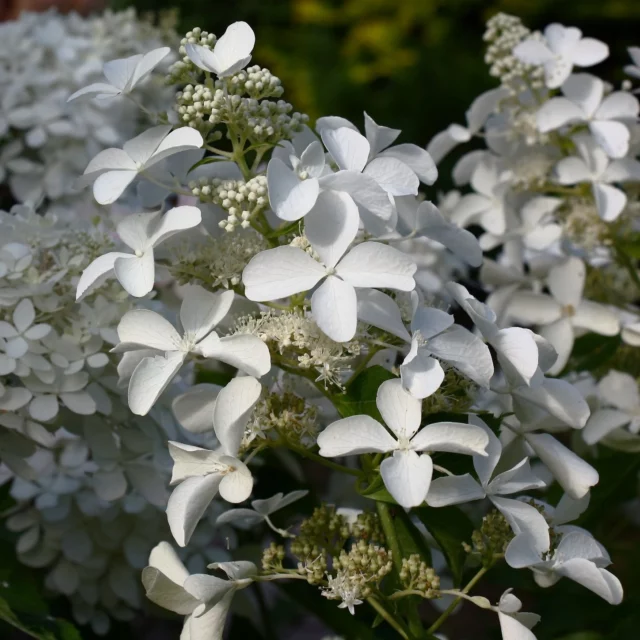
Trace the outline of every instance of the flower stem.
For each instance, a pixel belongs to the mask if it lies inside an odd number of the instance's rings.
[[[456,608],[465,596],[477,583],[485,574],[490,567],[482,567],[470,581],[462,590],[460,595],[454,600],[434,623],[429,628],[427,632],[429,634],[435,633],[442,625]]]
[[[409,640],[410,637],[404,627],[403,623],[399,620],[380,603],[377,599],[372,596],[366,600],[383,619],[389,623],[389,625],[393,627],[404,640]]]

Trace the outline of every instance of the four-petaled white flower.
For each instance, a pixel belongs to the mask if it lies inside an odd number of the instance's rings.
[[[103,65],[103,71],[108,83],[95,83],[87,86],[73,93],[66,101],[70,102],[82,96],[90,96],[100,99],[104,99],[128,94],[138,85],[147,78],[155,68],[170,52],[170,48],[162,47],[151,51],[145,54],[138,54],[127,58],[114,60],[107,62]]]
[[[212,50],[200,45],[189,43],[184,47],[188,57],[196,66],[205,71],[213,73],[221,78],[233,75],[245,67],[251,61],[251,53],[255,44],[255,34],[249,25],[245,22],[235,22],[227,27],[226,31],[217,41]]]
[[[119,353],[153,350],[159,355],[146,355],[136,364],[129,381],[129,406],[132,412],[138,415],[145,415],[176,374],[190,353],[216,359],[231,365],[250,375],[260,377],[269,371],[271,364],[268,347],[258,337],[247,334],[238,334],[220,338],[213,329],[226,315],[233,301],[234,293],[230,291],[214,294],[194,285],[187,289],[180,311],[180,321],[184,332],[182,337],[171,323],[155,312],[143,309],[133,310],[124,315],[118,326],[119,343],[112,351]]]
[[[173,130],[171,125],[159,125],[148,130],[124,144],[122,149],[110,148],[101,152],[92,159],[86,168],[83,175],[78,181],[78,187],[85,187],[93,182],[93,193],[97,202],[102,205],[111,204],[117,200],[134,180],[145,171],[167,157],[183,151],[202,147],[204,141],[200,133],[191,127],[183,127]]]
[[[574,66],[589,67],[599,63],[608,57],[609,51],[607,44],[592,38],[583,38],[581,30],[575,27],[565,27],[557,22],[547,26],[544,32],[544,40],[530,38],[519,44],[513,50],[514,56],[526,64],[544,65],[545,81],[548,88],[558,88],[567,80]]]
[[[201,211],[195,206],[179,206],[171,209],[164,214],[157,212],[133,214],[122,220],[117,226],[117,232],[122,242],[133,250],[133,255],[120,252],[111,252],[101,256],[87,266],[77,284],[76,295],[77,299],[85,296],[111,276],[115,276],[129,294],[138,297],[145,296],[153,289],[155,278],[154,248],[181,231],[195,227],[201,222]]]
[[[604,97],[605,86],[602,80],[589,74],[574,74],[562,85],[562,92],[565,97],[555,97],[545,102],[536,115],[538,130],[544,133],[558,129],[572,123],[585,123],[595,140],[611,158],[623,158],[629,150],[630,130],[625,122],[631,124],[636,121],[640,106],[637,99],[627,91],[615,91]]]
[[[546,281],[551,295],[521,291],[514,294],[509,303],[508,314],[513,320],[537,325],[540,335],[550,342],[558,354],[557,359],[549,371],[553,376],[563,369],[571,355],[576,331],[585,330],[608,336],[616,335],[620,331],[619,319],[605,306],[583,299],[586,271],[585,265],[579,258],[569,257],[565,262],[551,269]]]
[[[18,303],[13,311],[12,320],[12,324],[6,321],[0,321],[0,339],[6,339],[2,346],[5,356],[0,355],[0,358],[5,358],[18,359],[25,355],[29,350],[29,340],[39,340],[47,336],[51,330],[51,325],[44,323],[38,324],[34,324],[36,315],[33,303],[27,297]]]
[[[344,255],[358,231],[358,216],[342,193],[324,194],[334,200],[335,206],[321,224],[306,227],[306,235],[321,260],[316,260],[303,250],[292,246],[283,246],[264,251],[253,257],[242,273],[246,298],[258,302],[276,300],[311,290],[322,281],[322,285],[312,293],[311,308],[314,319],[322,331],[333,340],[340,342],[351,340],[355,334],[357,322],[357,303],[356,288],[385,288],[410,291],[415,288],[414,274],[417,266],[408,256],[393,248],[377,242],[365,242],[357,245]]]
[[[530,631],[540,620],[540,616],[536,614],[521,611],[522,603],[518,598],[511,593],[511,588],[501,595],[501,597],[496,610],[499,620],[502,637],[503,640],[536,640],[536,636]]]
[[[214,451],[176,442],[169,442],[169,450],[174,462],[171,484],[181,483],[172,493],[167,506],[167,515],[170,528],[177,543],[182,547],[187,544],[198,522],[217,493],[227,501],[239,504],[250,496],[253,485],[253,478],[247,466],[237,458],[245,428],[253,408],[260,397],[261,386],[253,377],[240,377],[233,379],[217,396],[213,417],[213,425],[220,447]]]
[[[427,425],[420,430],[421,414],[421,401],[410,395],[403,387],[399,379],[384,381],[377,391],[376,404],[384,421],[394,435],[375,419],[367,415],[356,415],[339,420],[329,425],[318,437],[319,452],[324,458],[369,453],[394,453],[380,463],[380,474],[388,491],[397,503],[406,508],[414,507],[423,503],[429,490],[433,469],[432,461],[427,452],[439,451],[486,456],[485,448],[488,443],[488,437],[482,429],[474,425],[454,422],[440,422]]]

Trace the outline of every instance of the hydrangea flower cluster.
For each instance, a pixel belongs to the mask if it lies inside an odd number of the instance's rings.
[[[467,126],[453,124],[423,147],[396,142],[401,133],[364,114],[363,129],[337,115],[320,118],[312,129],[279,98],[283,87],[267,70],[250,66],[255,34],[245,22],[232,23],[220,38],[196,28],[186,35],[166,82],[177,83],[177,123],[163,122],[93,157],[81,178],[100,204],[139,202],[139,212],[123,214],[108,237],[97,226],[75,251],[57,241],[47,217],[7,216],[15,235],[42,228],[36,271],[29,271],[35,244],[13,240],[4,248],[2,362],[9,383],[1,389],[16,421],[5,465],[20,477],[11,488],[22,499],[67,515],[89,482],[100,499],[128,514],[130,501],[165,507],[168,529],[177,546],[192,554],[203,523],[246,530],[264,545],[260,566],[240,555],[227,535],[233,559],[207,565],[227,577],[205,573],[202,561],[186,565],[166,539],[154,547],[141,577],[148,599],[184,617],[184,635],[192,640],[221,638],[235,592],[266,581],[301,580],[351,615],[368,606],[403,639],[435,634],[463,600],[495,612],[504,640],[531,640],[538,615],[521,612],[522,602],[508,589],[496,605],[471,590],[496,563],[530,571],[542,589],[569,578],[614,605],[622,602],[622,583],[607,569],[612,559],[588,531],[572,524],[586,509],[599,472],[579,454],[599,444],[636,451],[640,406],[634,350],[640,343],[634,219],[640,165],[636,158],[639,103],[626,84],[618,91],[584,70],[607,57],[607,46],[561,24],[533,34],[513,17],[500,15],[489,21],[487,61],[501,85],[478,98],[467,112]],[[307,496],[305,489],[262,498],[260,470],[272,453],[300,484],[300,456],[343,475],[333,504],[315,504],[310,516],[293,518],[279,513]],[[41,541],[28,509],[12,516],[22,555],[42,546],[62,554],[49,579],[59,590],[73,595],[84,573],[70,566],[67,535]],[[40,486],[25,475],[33,463],[21,448],[47,433],[61,449],[58,466],[66,469],[65,497],[49,497],[55,482]],[[487,144],[462,156],[452,172],[457,189],[433,204],[425,196],[446,153],[478,136]],[[576,346],[584,335],[620,343],[612,361],[581,367]],[[484,516],[466,540],[455,525],[443,536],[436,526],[446,506],[467,522],[475,501],[481,501]],[[108,92],[120,100],[156,57],[146,52],[124,83],[80,93]],[[453,595],[454,602],[425,630],[416,604]],[[109,565],[108,580],[115,594],[129,593],[129,573]],[[72,287],[83,313],[58,316],[59,298]],[[61,434],[46,427],[59,414],[75,414]],[[436,568],[430,551],[438,546],[446,561]],[[31,286],[29,295],[14,293],[21,278]],[[107,325],[90,323],[96,314],[108,314]],[[559,502],[547,491],[555,484],[563,491]],[[129,443],[128,428],[147,437]],[[461,588],[465,568],[478,572]],[[117,377],[93,373],[116,368]],[[216,536],[208,529],[208,552]]]

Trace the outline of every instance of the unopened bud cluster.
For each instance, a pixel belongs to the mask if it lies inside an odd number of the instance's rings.
[[[544,88],[543,68],[526,64],[517,59],[512,53],[515,46],[532,35],[529,29],[524,26],[518,17],[502,13],[498,13],[489,20],[484,36],[484,40],[489,43],[485,56],[485,63],[490,65],[490,75],[499,79],[503,86],[509,88],[514,95],[524,88],[523,84],[535,89]],[[543,37],[539,34],[533,34],[533,37]]]
[[[219,221],[219,226],[228,232],[233,232],[238,225],[244,229],[250,227],[250,219],[258,211],[268,206],[267,185],[267,180],[265,176],[256,176],[248,181],[238,180],[225,180],[218,178],[202,178],[198,181],[189,182],[189,186],[194,196],[198,197],[203,202],[211,202],[219,206],[227,212],[227,219]]]
[[[283,570],[283,561],[286,555],[285,549],[283,545],[278,545],[274,542],[271,542],[269,546],[263,550],[261,562],[263,570],[277,572]]]
[[[378,515],[372,512],[363,512],[358,515],[356,520],[351,526],[351,537],[366,541],[370,541],[385,542],[384,533]]]
[[[378,584],[386,575],[390,573],[393,567],[391,552],[380,546],[360,540],[352,545],[349,551],[342,550],[338,558],[334,560],[334,568],[346,575],[362,577],[364,583]],[[363,597],[368,597],[371,591],[370,587],[363,587]]]
[[[323,504],[319,507],[316,507],[311,516],[303,521],[300,526],[300,532],[296,540],[292,542],[291,550],[295,555],[302,556],[309,555],[311,548],[315,546],[332,549],[341,548],[350,535],[349,526],[344,517],[336,512],[335,506]]]
[[[473,532],[471,545],[463,542],[463,546],[466,552],[479,555],[485,565],[493,562],[495,555],[499,555],[504,554],[509,543],[513,539],[514,535],[512,530],[504,516],[498,510],[493,510],[484,517],[480,529]]]
[[[172,65],[169,69],[166,81],[167,84],[172,85],[187,82],[195,74],[201,74],[200,70],[191,62],[186,53],[186,44],[197,44],[209,49],[213,49],[217,39],[215,35],[197,27],[186,33],[185,37],[181,39],[178,52],[181,58]]]
[[[402,558],[402,564],[399,576],[405,588],[422,592],[425,598],[432,598],[437,597],[440,586],[440,580],[433,568],[429,566],[422,560],[418,554],[413,554],[406,558]]]
[[[267,69],[254,65],[224,80],[217,80],[215,84],[215,89],[223,89],[226,87],[228,94],[241,95],[245,94],[254,99],[277,98],[283,94],[284,90],[281,84],[281,80]]]

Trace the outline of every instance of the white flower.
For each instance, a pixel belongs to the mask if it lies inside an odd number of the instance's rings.
[[[182,637],[191,640],[222,640],[225,623],[233,596],[236,590],[250,586],[253,577],[259,572],[251,562],[229,562],[210,565],[211,568],[219,568],[227,574],[229,580],[224,580],[204,574],[196,574],[191,576],[171,546],[165,542],[161,542],[153,549],[149,558],[149,565],[142,571],[142,581],[146,591],[146,596],[154,603],[166,609],[185,616]]]
[[[167,507],[167,515],[172,534],[180,547],[187,544],[198,522],[217,493],[230,502],[237,503],[249,498],[253,485],[253,478],[247,466],[237,458],[245,428],[252,409],[260,397],[261,385],[252,377],[240,377],[233,379],[217,396],[212,423],[221,448],[214,451],[175,442],[169,442],[170,453],[174,461],[172,484],[180,483],[171,495]]]
[[[419,431],[421,418],[421,402],[403,389],[401,380],[396,379],[383,382],[377,391],[376,404],[384,421],[395,435],[390,434],[381,423],[366,415],[353,416],[333,422],[318,436],[319,454],[325,457],[333,457],[366,453],[394,453],[381,462],[380,473],[387,489],[397,503],[406,508],[418,506],[424,501],[430,486],[433,466],[428,453],[418,454],[418,452],[445,451],[470,455],[484,455],[488,437],[482,429],[474,425],[452,422],[440,422],[427,425]]]
[[[401,377],[404,387],[416,398],[426,398],[438,389],[444,377],[444,371],[439,363],[433,356],[450,364],[479,385],[487,387],[493,374],[493,363],[488,347],[477,337],[463,327],[455,324],[452,316],[441,310],[418,305],[417,295],[412,294],[414,313],[411,325],[411,334],[406,330],[397,304],[387,295],[379,291],[366,289],[358,292],[358,316],[360,320],[383,329],[409,343],[411,347],[400,368]]]
[[[469,474],[458,476],[445,476],[432,480],[427,497],[427,505],[434,507],[440,507],[488,498],[499,511],[503,514],[516,536],[528,536],[531,545],[541,553],[545,552],[550,546],[549,528],[544,518],[536,508],[522,501],[506,498],[502,496],[545,487],[545,483],[532,473],[528,458],[524,458],[514,466],[504,471],[492,478],[500,460],[503,451],[501,442],[481,419],[475,416],[469,416],[469,424],[478,425],[488,436],[487,457],[473,456],[473,463],[479,482]],[[512,566],[518,566],[512,562],[510,544],[506,552],[506,561]]]
[[[320,260],[315,260],[300,248],[284,246],[264,251],[253,257],[242,273],[246,298],[258,302],[275,300],[310,290],[323,280],[322,285],[315,290],[311,298],[311,308],[314,319],[324,333],[337,342],[347,342],[355,336],[357,321],[357,298],[355,288],[387,288],[409,291],[415,288],[414,274],[417,266],[400,251],[386,245],[374,242],[359,243],[344,255],[357,233],[359,223],[357,213],[342,193],[323,194],[334,203],[333,209],[327,209],[327,215],[323,221],[314,218],[314,225],[307,225],[305,232]]]
[[[558,129],[570,123],[586,123],[595,140],[611,158],[622,158],[628,153],[630,133],[625,121],[630,124],[636,121],[640,106],[637,99],[626,91],[615,91],[604,97],[604,82],[591,74],[574,74],[562,86],[562,92],[565,97],[555,97],[546,102],[537,113],[537,128],[543,133]]]
[[[185,47],[187,55],[194,64],[201,69],[215,74],[221,78],[233,75],[245,67],[251,61],[251,53],[255,44],[255,34],[249,25],[244,22],[236,22],[228,26],[223,36],[218,39],[212,50],[196,44],[188,43]]]
[[[593,412],[589,420],[581,433],[583,438],[587,444],[595,444],[617,429],[626,425],[631,433],[636,434],[640,431],[640,395],[637,382],[631,375],[611,369],[598,383],[598,392],[602,402],[605,406],[614,408],[601,408]]]
[[[529,630],[540,621],[540,617],[536,614],[520,611],[522,607],[522,602],[515,596],[510,593],[511,588],[501,595],[497,610],[503,640],[536,640],[536,636]]]
[[[627,50],[632,60],[632,64],[624,66],[624,72],[629,75],[635,78],[640,78],[640,47],[629,47]]]
[[[476,98],[466,112],[466,126],[453,124],[433,137],[426,148],[436,165],[453,149],[459,144],[470,141],[482,128],[489,117],[495,110],[499,103],[508,96],[508,90],[502,86],[485,92]]]
[[[610,604],[618,604],[622,601],[623,591],[622,586],[616,576],[604,569],[611,561],[605,549],[586,531],[568,527],[554,553],[549,558],[537,555],[531,550],[522,549],[523,558],[528,555],[528,566],[533,570],[536,581],[540,586],[548,587],[556,583],[560,578],[565,577],[571,579],[597,594]]]
[[[249,374],[259,377],[268,372],[271,366],[269,351],[264,342],[255,336],[239,334],[221,338],[213,329],[226,315],[233,301],[234,293],[230,290],[215,295],[198,286],[192,286],[187,289],[180,311],[180,319],[184,333],[182,337],[171,324],[158,313],[143,309],[130,311],[123,317],[118,326],[119,344],[112,350],[118,353],[154,349],[159,355],[146,355],[136,364],[129,381],[129,406],[132,412],[138,415],[145,415],[176,374],[190,353],[195,353],[207,358],[214,358],[236,367]]]
[[[541,336],[548,340],[557,352],[558,358],[548,372],[554,375],[561,371],[569,359],[573,346],[575,333],[580,330],[587,330],[603,335],[615,336],[620,330],[618,318],[604,306],[582,298],[585,283],[586,271],[585,265],[578,257],[568,257],[565,262],[551,269],[547,281],[551,295],[529,292],[516,292],[511,299],[507,313],[516,321],[537,325]]]
[[[96,403],[85,389],[89,381],[89,377],[86,372],[82,372],[66,375],[60,370],[56,370],[54,379],[48,383],[43,381],[36,377],[30,377],[23,380],[25,385],[32,393],[34,397],[29,406],[29,414],[35,420],[45,422],[57,417],[60,402],[74,413],[81,415],[90,415],[96,412]]]
[[[76,295],[78,299],[88,294],[96,287],[102,284],[108,277],[115,276],[129,294],[138,297],[145,296],[153,289],[155,278],[154,248],[179,232],[199,225],[201,221],[201,211],[195,206],[180,206],[169,210],[164,214],[157,212],[133,214],[123,219],[117,226],[117,232],[124,244],[133,249],[134,255],[118,252],[112,252],[101,256],[92,262],[84,271],[77,284]]]
[[[78,182],[78,186],[83,187],[93,183],[93,193],[97,202],[104,205],[114,203],[138,175],[143,175],[144,171],[171,155],[187,150],[202,147],[203,141],[201,134],[191,127],[182,127],[172,131],[171,125],[159,125],[148,130],[124,144],[123,149],[110,148],[101,152],[91,160]]]
[[[608,46],[600,41],[592,38],[583,38],[580,29],[573,27],[565,27],[557,22],[547,26],[544,32],[544,40],[531,38],[517,45],[513,51],[514,56],[526,64],[544,66],[546,87],[557,88],[561,86],[569,76],[574,66],[587,67],[597,64],[607,58],[609,54]]]
[[[28,340],[39,340],[47,336],[51,330],[51,326],[45,323],[39,324],[34,324],[35,318],[35,310],[32,302],[27,297],[18,303],[14,309],[12,318],[13,324],[5,321],[0,321],[0,338],[7,339],[3,344],[3,349],[7,357],[17,359],[25,355],[29,350],[29,345]]]
[[[82,96],[91,95],[99,100],[128,94],[139,84],[146,79],[155,68],[170,52],[169,47],[162,47],[149,52],[143,55],[139,54],[123,59],[112,60],[103,64],[103,71],[108,83],[95,83],[78,90],[68,98],[67,103]]]
[[[231,524],[245,528],[249,528],[264,521],[273,530],[279,534],[289,536],[290,534],[276,527],[270,520],[270,515],[300,499],[307,495],[309,491],[303,490],[297,490],[284,495],[282,492],[278,493],[267,499],[252,500],[251,505],[251,509],[246,508],[232,509],[225,512],[218,517],[216,521],[216,525]]]
[[[591,188],[598,214],[604,221],[609,222],[617,219],[627,203],[627,195],[623,190],[610,184],[640,180],[640,163],[632,158],[627,158],[610,161],[605,151],[589,137],[576,137],[574,140],[579,156],[571,156],[564,158],[556,165],[555,172],[557,180],[560,184],[569,185],[585,182],[591,183]]]

